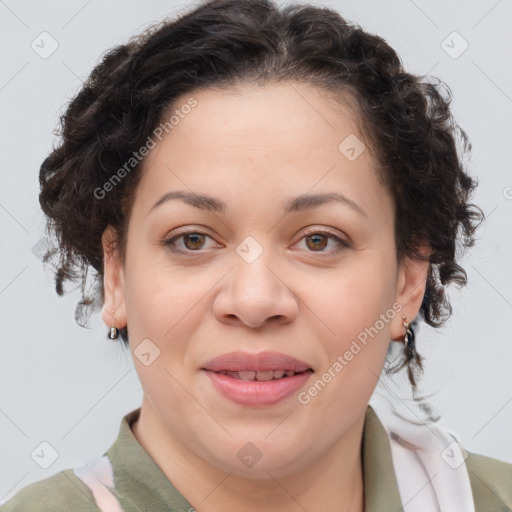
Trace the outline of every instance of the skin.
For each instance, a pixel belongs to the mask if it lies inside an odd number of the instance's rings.
[[[403,338],[402,313],[410,322],[418,313],[424,293],[429,262],[406,259],[396,262],[393,202],[372,168],[375,163],[368,147],[355,161],[349,161],[337,147],[351,133],[364,140],[352,111],[313,85],[286,83],[242,86],[237,92],[211,89],[184,96],[182,104],[192,95],[199,103],[148,154],[130,218],[125,264],[116,251],[110,249],[116,233],[109,227],[103,235],[105,304],[102,315],[105,325],[121,327],[129,324],[131,354],[143,340],[150,339],[161,354],[147,367],[134,355],[134,363],[144,391],[140,420],[131,427],[136,438],[178,490],[199,511],[362,511],[364,506],[361,443],[366,408],[382,370],[390,340]],[[200,368],[208,359],[233,350],[252,352],[275,350],[308,362],[315,371],[302,390],[330,367],[366,327],[373,326],[381,314],[392,309],[393,302],[402,308],[310,403],[302,405],[295,394],[280,403],[265,407],[240,406],[220,395]],[[292,196],[335,191],[349,197],[367,213],[363,215],[346,205],[333,202],[284,216],[282,202]],[[227,214],[202,210],[174,199],[147,213],[162,195],[175,189],[213,196],[227,203]],[[175,244],[188,254],[179,255],[160,243],[184,226],[208,236],[191,240],[181,237]],[[250,235],[264,250],[253,263],[247,263],[235,250]],[[263,455],[255,465],[248,469],[236,455],[249,440]],[[351,244],[334,253],[340,242],[326,237],[307,242],[307,237],[321,229]]]

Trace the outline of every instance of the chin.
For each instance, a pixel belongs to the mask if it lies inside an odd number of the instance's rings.
[[[209,450],[208,462],[219,469],[245,478],[268,479],[272,476],[285,476],[300,471],[295,450],[296,443],[291,443],[287,446],[273,444],[268,442],[260,441],[254,436],[254,441],[250,441],[251,437],[247,437],[248,441],[219,444],[215,448],[221,447],[221,451]]]

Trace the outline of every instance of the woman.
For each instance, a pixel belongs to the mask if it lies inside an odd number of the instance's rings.
[[[414,426],[370,402],[394,339],[403,345],[402,361],[414,389],[422,361],[415,348],[414,321],[421,320],[434,327],[442,325],[451,311],[443,290],[451,283],[465,284],[465,272],[456,259],[456,249],[471,247],[482,212],[469,201],[476,185],[462,165],[455,138],[465,133],[456,127],[440,85],[405,72],[395,51],[382,39],[346,22],[334,10],[300,4],[279,8],[270,1],[216,0],[200,4],[178,19],[165,22],[109,52],[91,74],[62,119],[62,141],[41,165],[41,205],[59,242],[53,254],[61,257],[56,290],[62,295],[64,280],[80,278],[73,269],[84,262],[97,272],[98,295],[81,303],[84,309],[101,303],[103,321],[130,351],[145,393],[141,407],[123,417],[116,442],[99,458],[27,486],[0,508],[4,512],[27,510],[189,511],[475,511],[511,509],[512,464],[465,451],[453,436],[434,422]]]

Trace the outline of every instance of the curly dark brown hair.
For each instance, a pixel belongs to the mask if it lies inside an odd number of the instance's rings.
[[[46,254],[45,261],[57,254],[56,291],[61,296],[65,280],[82,280],[82,299],[75,314],[78,322],[104,301],[102,232],[111,224],[118,235],[115,245],[123,257],[132,202],[143,171],[143,158],[100,199],[97,193],[147,141],[159,125],[167,120],[182,95],[214,86],[228,88],[248,82],[262,84],[273,81],[295,81],[311,84],[330,93],[355,109],[363,136],[378,166],[376,172],[394,200],[396,252],[399,260],[405,255],[423,260],[418,248],[422,244],[431,245],[430,268],[420,312],[427,324],[439,328],[453,312],[444,288],[450,284],[466,285],[467,273],[456,261],[457,251],[474,245],[474,232],[485,216],[478,206],[467,203],[478,182],[467,174],[464,159],[472,149],[465,132],[456,124],[450,111],[451,91],[443,82],[431,76],[418,76],[405,72],[398,54],[382,39],[346,21],[332,8],[298,4],[278,7],[272,0],[212,0],[197,4],[188,11],[153,26],[106,52],[60,119],[59,142],[40,167],[40,205],[48,219],[47,232],[56,237],[56,243]],[[95,292],[90,297],[84,292],[89,268],[95,269]],[[421,359],[414,350],[405,351],[405,362],[421,365]],[[119,330],[124,344],[128,346],[128,327]],[[414,375],[408,373],[414,388]]]

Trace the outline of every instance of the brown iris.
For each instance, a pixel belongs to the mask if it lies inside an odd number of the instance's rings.
[[[205,236],[199,233],[190,233],[183,235],[183,237],[184,243],[187,248],[191,250],[196,249],[200,249],[202,243],[203,245]],[[189,246],[186,242],[191,240],[192,238],[192,246]]]
[[[325,235],[319,234],[315,234],[307,237],[306,238],[306,242],[309,248],[316,249],[322,249],[326,246],[328,242],[328,237]],[[309,244],[310,241],[314,239],[319,240],[317,239],[322,238],[324,239],[324,243],[320,245],[316,244],[311,246]]]

